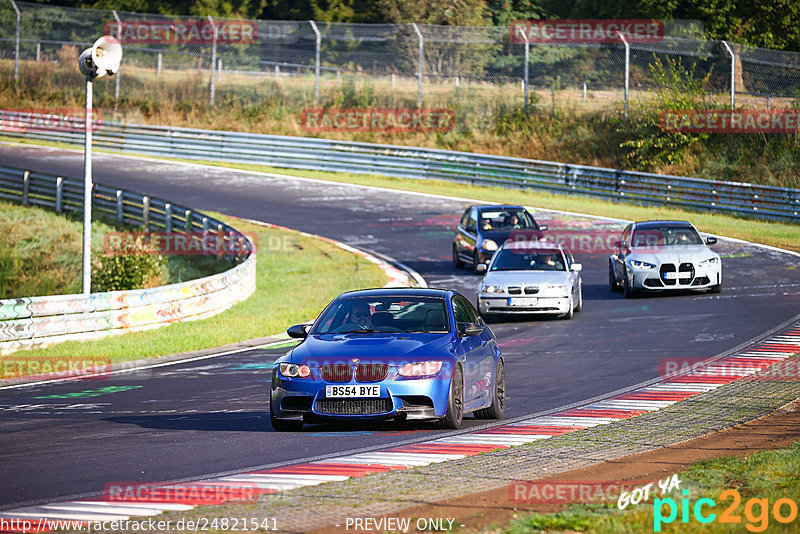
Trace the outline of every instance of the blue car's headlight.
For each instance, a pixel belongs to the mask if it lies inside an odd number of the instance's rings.
[[[697,264],[700,266],[708,266],[715,265],[719,263],[719,258],[717,257],[713,257],[702,261]]]
[[[311,375],[310,368],[305,365],[299,365],[291,363],[281,363],[279,367],[279,371],[282,376],[289,378],[309,378]]]
[[[405,377],[420,378],[433,376],[439,373],[442,367],[443,363],[442,361],[427,361],[423,362],[409,363],[402,366],[398,372],[398,374]]]
[[[634,268],[641,269],[651,269],[655,268],[655,265],[643,261],[637,260],[629,260],[629,264]]]

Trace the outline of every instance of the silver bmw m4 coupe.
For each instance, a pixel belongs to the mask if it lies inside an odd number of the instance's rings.
[[[609,259],[609,283],[612,291],[622,291],[626,298],[640,292],[687,290],[708,290],[713,293],[720,293],[722,285],[722,263],[719,255],[706,246],[715,244],[717,240],[713,237],[703,238],[691,223],[684,221],[643,221],[629,224],[622,233]]]

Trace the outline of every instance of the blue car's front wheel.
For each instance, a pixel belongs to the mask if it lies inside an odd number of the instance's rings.
[[[495,376],[492,403],[489,407],[478,410],[475,413],[476,417],[487,419],[494,419],[498,420],[503,418],[504,411],[506,383],[503,360],[499,359],[497,365]]]
[[[276,418],[274,414],[276,410],[275,409],[272,400],[270,402],[270,421],[273,429],[278,432],[282,432],[301,431],[304,424],[303,420],[288,420]]]
[[[446,412],[444,417],[438,421],[439,428],[456,429],[461,427],[463,416],[463,374],[460,366],[456,365],[452,376],[450,385]]]

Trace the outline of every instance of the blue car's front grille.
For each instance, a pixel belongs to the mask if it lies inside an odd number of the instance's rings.
[[[352,377],[352,366],[345,364],[328,364],[320,367],[320,374],[323,379],[328,382],[349,382]]]
[[[315,406],[316,411],[321,414],[342,415],[361,415],[378,414],[390,412],[393,407],[391,399],[387,398],[380,398],[376,399],[347,399],[325,400],[317,400]]]
[[[388,373],[389,366],[386,364],[361,364],[354,368],[347,364],[327,364],[320,367],[320,375],[324,381],[328,382],[339,383],[349,382],[355,374],[355,379],[360,382],[376,382],[384,380]]]
[[[358,382],[375,382],[384,380],[387,375],[389,366],[386,364],[361,364],[356,368],[355,377]]]

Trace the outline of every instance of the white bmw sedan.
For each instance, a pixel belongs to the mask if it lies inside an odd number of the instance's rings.
[[[486,270],[486,275],[479,285],[477,303],[480,314],[485,318],[491,318],[498,315],[519,314],[551,314],[570,320],[582,307],[582,284],[580,274],[583,265],[575,262],[569,251],[560,246],[545,244],[533,246],[521,246],[517,243],[507,242],[494,255]]]
[[[713,236],[703,239],[694,226],[687,221],[643,221],[629,224],[622,233],[609,260],[609,283],[612,291],[623,291],[626,298],[637,292],[671,291],[678,290],[709,290],[713,293],[720,293],[722,285],[722,263],[719,255],[706,246],[715,244],[717,240]]]

